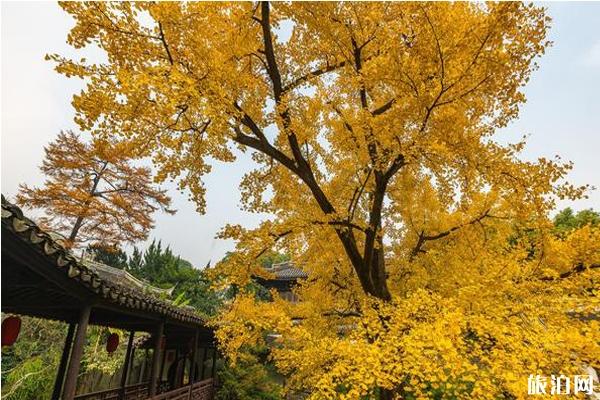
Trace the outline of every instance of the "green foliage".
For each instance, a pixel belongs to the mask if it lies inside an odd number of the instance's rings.
[[[34,399],[49,398],[52,392],[54,370],[43,356],[38,355],[27,359],[25,362],[19,364],[10,370],[3,385],[3,398],[13,400],[27,400]]]
[[[24,400],[50,398],[53,388],[54,380],[66,333],[66,326],[62,323],[30,317],[22,317],[21,331],[18,340],[12,347],[2,347],[2,398],[9,400]]]
[[[576,213],[570,208],[565,208],[554,217],[554,222],[555,228],[558,233],[565,233],[572,230],[589,224],[594,225],[600,224],[600,213],[597,212],[591,209],[582,210]]]
[[[13,346],[2,348],[2,398],[10,400],[48,399],[51,395],[67,332],[67,327],[65,323],[25,316],[21,316],[22,326],[18,339]],[[109,387],[98,387],[94,385],[92,373],[97,372],[108,376],[115,375],[123,365],[125,346],[121,344],[114,353],[108,354],[105,349],[106,339],[110,331],[118,332],[123,343],[127,333],[98,326],[88,326],[86,338],[86,345],[83,355],[81,366],[81,373],[78,384],[84,391],[105,389]]]
[[[215,315],[222,302],[222,296],[214,292],[206,275],[205,271],[195,268],[190,262],[175,255],[169,246],[163,247],[162,242],[153,240],[146,250],[142,251],[135,246],[129,258],[120,248],[95,247],[91,250],[96,261],[102,262],[116,268],[125,269],[134,276],[147,282],[154,286],[162,288],[174,288],[173,296],[176,304],[181,306],[188,305],[196,309],[205,316],[211,316]]]
[[[210,284],[204,271],[196,268],[188,261],[178,256],[174,255],[169,246],[163,248],[161,241],[153,241],[143,254],[135,247],[128,264],[130,273],[139,278],[143,279],[156,286],[164,288],[174,287],[174,295],[178,300],[179,304],[192,306],[206,316],[214,316],[222,302],[220,296],[211,289]]]
[[[87,252],[93,257],[95,261],[117,268],[122,269],[128,269],[128,258],[126,253],[118,247],[108,247],[102,246],[98,244],[88,246]]]
[[[285,262],[290,260],[289,255],[280,253],[275,251],[269,251],[264,254],[258,258],[259,263],[265,268],[270,268],[274,264]]]
[[[247,351],[244,358],[240,360],[234,365],[226,364],[219,370],[218,375],[222,386],[216,394],[216,400],[278,400],[282,398],[282,386],[276,382],[275,370],[271,363],[265,362],[268,355],[268,349],[264,348],[254,348]]]
[[[118,372],[122,366],[126,351],[126,341],[128,336],[128,332],[99,326],[89,326],[86,337],[86,346],[82,361],[82,366],[85,372],[90,372],[97,371],[107,376],[111,376]],[[119,345],[114,353],[108,353],[105,348],[109,334],[113,332],[119,334]],[[89,390],[100,390],[105,388],[89,387]]]

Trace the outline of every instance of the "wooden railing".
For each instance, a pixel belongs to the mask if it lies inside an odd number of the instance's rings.
[[[189,400],[190,394],[190,386],[186,386],[166,392],[165,392],[158,395],[148,399],[151,400]]]
[[[163,393],[162,393],[148,400],[212,400],[214,396],[213,378],[211,378],[197,382],[192,385],[186,386]]]
[[[129,386],[125,387],[125,400],[212,400],[214,396],[213,378],[209,378],[199,382],[159,394],[153,397],[148,397],[148,382]],[[117,388],[75,396],[75,400],[118,400],[121,389]]]
[[[214,382],[212,378],[211,378],[195,383],[192,387],[190,400],[212,400],[214,396]]]
[[[75,396],[74,400],[118,400],[121,390],[120,388],[116,388],[107,390],[89,393]],[[146,400],[148,397],[148,382],[127,386],[125,389],[125,400]]]

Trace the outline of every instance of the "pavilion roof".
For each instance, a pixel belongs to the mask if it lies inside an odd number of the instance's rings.
[[[275,274],[275,280],[295,281],[295,280],[308,278],[308,274],[302,269],[297,267],[291,262],[287,261],[288,262],[276,263],[271,266],[272,267],[265,269],[269,272]]]
[[[29,246],[34,248],[49,261],[48,265],[61,272],[64,278],[81,286],[103,300],[125,309],[136,310],[142,314],[157,314],[167,318],[191,324],[204,324],[204,320],[192,309],[176,306],[167,300],[158,298],[162,290],[151,286],[140,281],[128,274],[126,275],[113,268],[101,264],[78,259],[52,234],[43,230],[34,222],[25,216],[20,208],[9,202],[2,195],[1,199],[2,205],[1,215],[2,227],[13,233]]]
[[[171,295],[175,287],[173,287],[166,289],[158,288],[143,280],[135,277],[125,270],[113,267],[96,261],[90,258],[82,257],[79,261],[84,265],[93,270],[102,278],[131,288],[135,288],[144,292],[149,292],[149,293],[164,297]]]

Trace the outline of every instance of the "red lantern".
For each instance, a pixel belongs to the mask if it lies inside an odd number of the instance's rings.
[[[160,349],[163,350],[165,349],[166,345],[166,336],[163,335],[160,340]]]
[[[109,336],[106,343],[106,349],[108,353],[113,353],[117,348],[119,344],[119,336],[117,333],[113,333],[109,335]]]
[[[2,331],[1,346],[12,346],[15,342],[20,332],[21,326],[21,319],[16,316],[10,316],[2,321],[1,329]]]

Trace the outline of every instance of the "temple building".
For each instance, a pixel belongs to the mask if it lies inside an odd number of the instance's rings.
[[[286,301],[295,302],[299,301],[293,289],[300,281],[308,278],[307,273],[290,262],[286,261],[281,263],[276,263],[265,269],[274,276],[269,279],[259,278],[256,279],[259,284],[267,289],[275,289]]]

